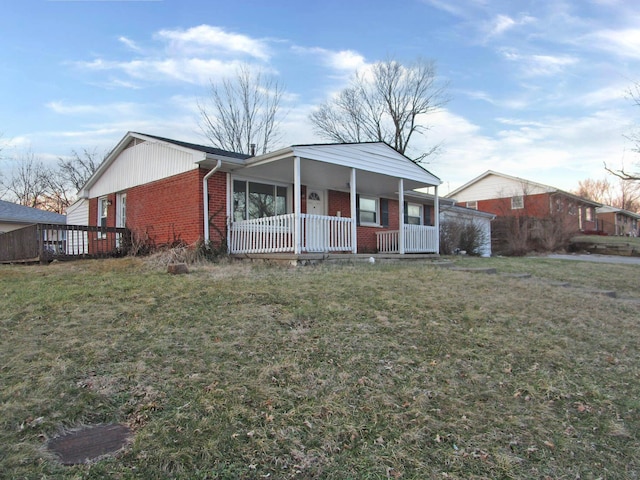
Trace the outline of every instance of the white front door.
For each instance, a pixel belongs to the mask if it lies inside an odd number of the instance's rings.
[[[315,189],[307,189],[307,214],[326,215],[325,198],[325,193],[323,190]]]
[[[324,219],[320,218],[311,218],[307,217],[305,224],[305,241],[306,251],[311,252],[322,252],[327,251],[328,245],[328,228]],[[320,189],[308,188],[306,196],[306,207],[307,215],[317,215],[322,216],[326,215],[326,198],[325,191]]]

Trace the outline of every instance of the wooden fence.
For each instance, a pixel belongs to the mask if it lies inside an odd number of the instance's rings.
[[[45,263],[55,259],[68,260],[79,258],[114,257],[127,254],[131,245],[130,238],[130,232],[124,228],[70,225],[42,224],[35,224],[20,229],[0,234],[0,263],[35,262]]]

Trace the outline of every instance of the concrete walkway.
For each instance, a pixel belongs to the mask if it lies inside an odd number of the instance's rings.
[[[566,260],[585,261],[601,263],[609,263],[633,265],[640,265],[640,257],[618,256],[610,255],[588,254],[551,254],[546,257],[548,258]]]

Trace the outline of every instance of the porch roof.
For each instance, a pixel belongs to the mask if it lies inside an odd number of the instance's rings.
[[[338,190],[349,190],[350,169],[355,167],[357,178],[357,191],[363,193],[370,192],[390,194],[397,192],[399,178],[404,179],[404,189],[409,190],[441,185],[439,178],[384,143],[370,143],[295,145],[269,153],[247,159],[244,165],[231,169],[235,174],[289,183],[293,183],[294,167],[294,157],[301,158],[301,180],[303,184]]]

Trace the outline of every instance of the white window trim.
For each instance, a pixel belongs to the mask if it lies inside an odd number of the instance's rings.
[[[361,203],[362,199],[371,200],[375,201],[375,206],[376,222],[362,222],[359,217],[360,222],[360,226],[381,227],[380,220],[380,200],[378,197],[374,197],[365,195],[360,195],[359,198],[360,201],[358,206],[359,214],[362,212]],[[364,211],[369,211],[368,209]]]
[[[102,219],[108,219],[108,196],[103,196],[98,198],[97,227],[103,227],[102,223]],[[107,204],[105,209],[103,208],[103,204]]]
[[[466,202],[466,207],[470,209],[477,210],[478,210],[478,202],[476,201],[470,201]]]

